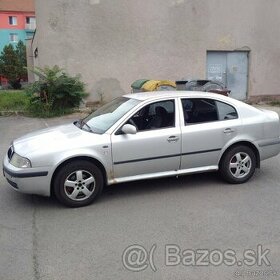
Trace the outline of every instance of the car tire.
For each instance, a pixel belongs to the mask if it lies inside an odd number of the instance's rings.
[[[69,207],[80,207],[85,206],[90,204],[99,196],[102,191],[104,182],[103,181],[103,176],[101,171],[96,165],[89,161],[83,160],[76,160],[68,163],[59,170],[55,177],[54,182],[54,193],[57,199],[63,204]]]
[[[250,147],[241,145],[240,146],[236,146],[227,151],[222,158],[220,162],[220,166],[219,170],[224,180],[232,184],[239,184],[247,182],[253,175],[255,171],[256,167],[256,156],[254,152]]]

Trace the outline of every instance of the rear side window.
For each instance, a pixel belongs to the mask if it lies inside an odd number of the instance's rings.
[[[222,102],[216,101],[216,105],[218,110],[219,120],[224,120],[237,119],[238,117],[238,115],[236,109],[232,106],[228,104]]]
[[[228,104],[210,99],[194,99],[182,99],[182,103],[184,115],[185,124],[189,124],[202,123],[217,121],[234,119],[238,118],[238,114],[234,107]]]

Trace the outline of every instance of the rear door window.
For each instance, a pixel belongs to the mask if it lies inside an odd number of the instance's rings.
[[[188,98],[190,99],[182,99],[182,103],[184,115],[185,125],[188,124],[203,123],[217,121],[234,119],[239,118],[236,109],[232,106],[226,103],[210,99]]]
[[[185,124],[191,124],[200,123],[211,122],[219,120],[217,108],[215,101],[210,99],[182,99],[182,105],[183,107]]]

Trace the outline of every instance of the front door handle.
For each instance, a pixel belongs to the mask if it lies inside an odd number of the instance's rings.
[[[235,130],[231,128],[226,128],[224,131],[225,134],[229,133],[233,133]]]
[[[173,142],[177,142],[179,139],[179,137],[175,136],[171,136],[166,140],[170,143]]]

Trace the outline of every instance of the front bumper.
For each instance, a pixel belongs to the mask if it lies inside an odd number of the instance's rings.
[[[16,190],[23,193],[34,194],[46,196],[50,196],[51,174],[50,176],[49,168],[44,168],[46,167],[40,168],[17,168],[9,163],[7,154],[4,159],[3,166],[3,172],[4,176],[10,185]]]

